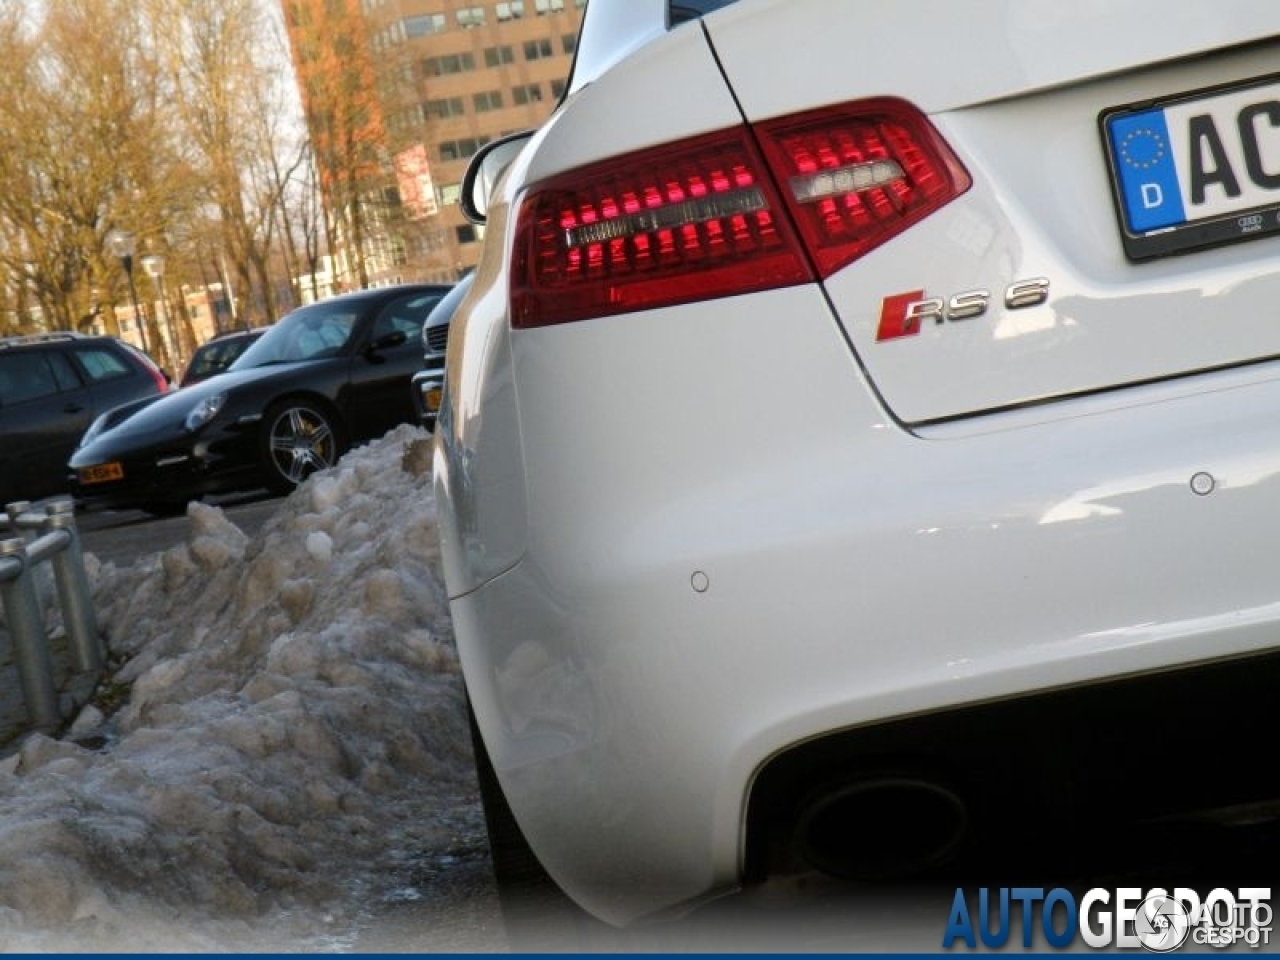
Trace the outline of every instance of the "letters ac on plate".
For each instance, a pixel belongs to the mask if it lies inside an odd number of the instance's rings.
[[[1242,195],[1239,177],[1233,169],[1221,136],[1210,113],[1190,117],[1188,124],[1191,146],[1189,157],[1189,191],[1193,204],[1204,204],[1209,185],[1218,184],[1228,197],[1235,198]],[[1280,172],[1265,171],[1259,145],[1258,120],[1265,119],[1272,128],[1280,127],[1280,100],[1246,105],[1239,111],[1236,120],[1247,176],[1254,185],[1267,190],[1280,189]]]
[[[1204,205],[1209,198],[1211,188],[1219,189],[1224,197],[1234,199],[1242,196],[1240,172],[1235,169],[1213,115],[1206,113],[1187,118],[1188,146],[1185,163],[1188,198],[1193,208]],[[1265,120],[1270,127],[1280,128],[1280,100],[1246,105],[1237,115],[1235,125],[1239,135],[1240,151],[1248,180],[1257,187],[1267,190],[1280,190],[1280,171],[1272,172],[1265,169],[1259,142],[1258,120]],[[1164,154],[1164,145],[1157,133],[1146,127],[1127,133],[1120,147],[1120,154],[1124,161],[1144,169],[1155,167]],[[1139,182],[1136,189],[1144,211],[1162,207],[1166,201],[1166,184],[1153,180]],[[1134,160],[1130,148],[1135,144],[1147,147],[1156,160],[1143,162]]]
[[[936,325],[973,318],[982,315],[988,310],[992,296],[987,289],[975,289],[957,293],[947,298],[925,296],[925,290],[910,291],[883,298],[876,340],[879,342],[918,335],[925,320],[932,320]],[[1044,303],[1048,299],[1049,283],[1047,278],[1038,277],[1012,282],[1005,288],[1003,302],[1006,309],[1012,310],[1030,307]]]

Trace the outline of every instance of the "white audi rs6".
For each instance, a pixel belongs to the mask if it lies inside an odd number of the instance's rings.
[[[539,130],[488,146],[471,162],[463,204],[487,229],[475,285],[453,322],[434,466],[443,555],[500,882],[506,890],[533,864],[585,912],[618,927],[680,914],[727,893],[811,870],[867,884],[910,877],[962,878],[977,864],[1031,865],[1084,850],[1161,849],[1162,837],[1215,843],[1280,812],[1280,766],[1273,757],[1280,675],[1280,3],[1270,0],[1063,2],[1056,0],[589,0],[567,95]]]

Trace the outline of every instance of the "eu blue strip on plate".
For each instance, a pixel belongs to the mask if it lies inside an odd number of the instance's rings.
[[[1176,166],[1163,110],[1152,110],[1110,118],[1107,123],[1128,226],[1133,233],[1144,233],[1182,223],[1186,219],[1179,186]]]

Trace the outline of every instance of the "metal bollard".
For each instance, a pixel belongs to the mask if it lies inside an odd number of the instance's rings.
[[[27,525],[20,523],[20,518],[31,509],[30,501],[16,501],[6,504],[5,509],[9,528],[14,531],[16,536],[21,536],[28,541],[33,538],[23,532]]]
[[[34,510],[31,501],[22,500],[6,504],[5,511],[9,526],[14,532],[8,535],[23,538],[29,548],[36,540],[43,525],[44,510]],[[49,604],[53,590],[52,570],[42,567],[28,558],[28,565],[33,568],[32,576],[38,601],[43,609]]]
[[[0,599],[3,603],[12,640],[28,715],[36,728],[52,730],[59,726],[61,719],[50,654],[45,638],[43,621],[25,552],[26,542],[21,538],[0,540],[0,561],[8,561],[4,566],[11,569],[16,560],[17,572],[13,577],[0,576]]]
[[[74,503],[70,501],[56,501],[46,506],[44,526],[47,531],[61,530],[69,533],[69,544],[52,556],[51,563],[65,627],[70,640],[74,666],[79,672],[98,671],[102,666],[104,655],[95,608],[84,564],[82,550],[74,519]]]

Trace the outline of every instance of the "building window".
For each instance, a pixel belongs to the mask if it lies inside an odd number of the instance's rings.
[[[517,105],[523,105],[536,102],[541,102],[543,98],[541,85],[536,83],[521,86],[517,86],[512,89],[513,102]]]
[[[479,137],[440,142],[437,146],[438,153],[441,161],[465,160],[476,152],[479,148],[487,143],[489,138],[481,136]]]
[[[503,64],[509,64],[514,62],[514,52],[512,46],[487,47],[483,52],[485,67],[496,67]]]
[[[552,57],[552,45],[550,39],[544,39],[529,41],[524,44],[524,57],[528,61]]]
[[[464,103],[461,97],[451,97],[426,101],[424,106],[426,115],[433,118],[441,119],[465,115]]]
[[[478,238],[475,226],[470,224],[457,226],[455,229],[458,244],[464,244],[476,242]]]
[[[523,0],[511,0],[511,2],[500,2],[495,5],[495,13],[497,21],[505,21],[524,17],[524,4]]]
[[[493,91],[486,91],[473,95],[473,105],[476,112],[480,113],[503,108],[503,103],[502,92],[495,90]]]
[[[458,9],[455,14],[458,25],[463,28],[470,28],[478,26],[483,26],[486,22],[486,15],[483,7],[475,6]]]
[[[404,18],[401,23],[403,35],[410,38],[428,36],[443,31],[445,27],[445,16],[441,14],[427,14]]]
[[[562,49],[565,54],[570,55],[574,53],[576,49],[577,34],[570,33],[562,35],[561,40]]]
[[[563,11],[564,7],[564,0],[534,0],[535,11],[537,15],[541,16],[551,12]]]
[[[475,69],[474,54],[468,53],[454,54],[427,58],[422,61],[423,73],[427,77],[449,75],[469,71]]]
[[[553,100],[558,101],[563,97],[566,89],[566,82],[563,80],[551,80],[551,92]]]

